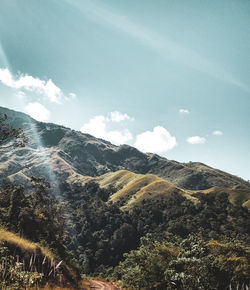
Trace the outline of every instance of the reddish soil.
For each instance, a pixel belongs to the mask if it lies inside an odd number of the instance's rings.
[[[108,290],[122,290],[122,288],[115,285],[113,283],[100,281],[98,280],[91,280],[90,289]]]

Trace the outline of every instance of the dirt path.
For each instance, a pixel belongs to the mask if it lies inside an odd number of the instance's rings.
[[[97,280],[91,280],[90,289],[108,290],[122,290],[122,288],[120,287],[118,287],[111,283],[101,281]]]

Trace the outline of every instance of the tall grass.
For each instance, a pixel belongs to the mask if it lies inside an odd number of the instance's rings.
[[[44,285],[48,280],[52,280],[58,284],[63,283],[63,274],[62,276],[61,268],[63,261],[56,262],[56,260],[48,249],[30,241],[22,238],[17,235],[2,228],[0,228],[0,288],[3,289],[24,289],[22,288],[30,289],[34,287],[37,289],[38,285]]]
[[[39,251],[45,256],[51,260],[53,260],[53,256],[51,252],[48,249],[26,239],[22,238],[16,234],[9,231],[5,229],[0,227],[0,242],[6,242],[9,244],[15,245],[17,247],[27,252],[35,252]]]

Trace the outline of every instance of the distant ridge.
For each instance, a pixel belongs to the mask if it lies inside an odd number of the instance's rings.
[[[248,190],[233,189],[214,187],[204,190],[186,190],[178,187],[155,175],[149,174],[144,175],[140,174],[136,174],[126,170],[119,170],[119,171],[107,173],[99,177],[93,178],[92,180],[98,183],[102,187],[107,188],[111,187],[117,189],[110,197],[110,200],[115,203],[119,203],[122,208],[125,209],[130,208],[136,205],[141,205],[144,201],[149,199],[160,200],[168,199],[172,195],[179,194],[190,200],[196,204],[198,200],[195,196],[196,193],[200,193],[205,195],[210,194],[216,194],[227,193],[229,197],[229,201],[233,204],[238,205],[240,204],[250,209],[250,191]]]

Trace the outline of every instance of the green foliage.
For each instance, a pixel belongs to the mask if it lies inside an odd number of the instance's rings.
[[[32,184],[33,190],[31,194],[25,195],[23,187],[10,185],[0,190],[0,224],[13,231],[18,233],[22,236],[36,242],[46,241],[46,245],[53,247],[54,244],[58,243],[58,245],[62,244],[65,233],[65,219],[62,205],[55,200],[52,195],[48,193],[48,188],[43,178],[39,179],[32,178]]]
[[[25,271],[23,269],[23,264],[21,263],[16,263],[14,266],[9,268],[9,273],[10,273],[8,281],[9,287],[10,285],[12,289],[20,289],[24,287],[32,287],[37,286],[42,283],[43,275],[42,273]]]
[[[129,253],[124,255],[125,261],[119,264],[115,269],[114,276],[118,279],[122,279],[123,284],[134,289],[164,289],[167,284],[164,278],[164,272],[168,267],[170,262],[178,256],[178,250],[171,244],[166,242],[160,243],[156,241],[152,241],[149,236],[148,236],[141,239],[141,246],[138,250],[134,250]]]
[[[195,195],[200,200],[197,205],[177,193],[172,195],[168,200],[145,200],[141,206],[133,206],[130,211],[123,211],[115,204],[107,200],[114,190],[101,188],[93,182],[87,183],[84,187],[76,185],[72,186],[64,184],[61,189],[64,198],[67,202],[62,203],[55,199],[51,193],[49,184],[42,178],[31,178],[32,189],[28,195],[21,186],[8,186],[0,191],[0,223],[12,230],[31,240],[49,246],[56,254],[73,267],[75,263],[79,263],[82,273],[110,277],[115,266],[114,277],[121,280],[123,284],[134,289],[214,289],[222,289],[227,287],[249,283],[249,253],[241,246],[237,240],[249,240],[247,229],[249,222],[249,213],[243,207],[230,205],[227,195],[223,194]],[[211,238],[226,240],[223,244],[213,242],[207,243]],[[167,237],[163,234],[167,230]],[[137,249],[141,239],[141,246]]]
[[[14,186],[10,185],[0,190],[0,224],[13,232],[18,233],[22,237],[26,238],[34,242],[38,242],[42,245],[50,248],[56,258],[65,261],[61,267],[64,278],[73,283],[79,278],[79,269],[74,263],[70,254],[65,245],[65,241],[67,233],[63,204],[58,202],[49,191],[49,184],[42,178],[33,178],[31,179],[32,185],[32,189],[31,193],[27,194],[24,193],[24,188],[20,186]],[[14,264],[11,268],[16,269]],[[28,275],[26,272],[25,277]]]
[[[29,271],[25,270],[24,262],[18,262],[10,253],[8,248],[0,245],[0,285],[1,289],[14,289],[18,290],[24,288],[31,288],[40,285],[44,282],[44,273],[39,273],[35,271]]]
[[[121,280],[124,286],[136,289],[196,289],[229,289],[229,287],[243,287],[250,284],[250,262],[249,247],[243,246],[242,241],[231,243],[220,243],[216,241],[207,242],[201,235],[191,235],[180,243],[169,243],[167,240],[159,242],[151,239],[142,238],[140,248],[125,255],[125,260],[116,267],[114,273],[114,277]]]
[[[83,187],[79,186],[69,187],[65,184],[61,191],[64,192],[64,198],[69,201],[67,211],[70,216],[68,227],[69,233],[67,240],[67,246],[74,254],[77,257],[83,272],[87,274],[98,275],[104,274],[106,268],[117,265],[125,252],[137,247],[139,243],[139,239],[128,215],[124,213],[115,205],[106,201],[109,195],[109,191],[100,188],[97,184],[90,182]]]
[[[68,203],[66,211],[70,217],[68,225],[69,233],[67,237],[67,246],[80,264],[82,270],[85,274],[110,276],[111,269],[124,259],[123,254],[138,247],[140,238],[145,236],[147,233],[151,233],[159,239],[162,233],[166,230],[176,236],[179,236],[179,240],[185,239],[190,233],[198,233],[202,230],[202,235],[208,239],[228,236],[237,238],[245,235],[245,239],[249,239],[247,232],[247,226],[249,222],[249,213],[244,208],[234,206],[229,203],[227,194],[221,194],[217,195],[212,193],[208,196],[201,194],[196,195],[200,202],[196,205],[191,201],[177,193],[173,194],[169,199],[165,200],[156,199],[144,200],[141,206],[134,206],[128,211],[122,211],[117,205],[107,201],[114,190],[106,189],[101,189],[96,183],[90,182],[82,186],[64,184],[61,190],[64,194],[64,198]],[[197,265],[201,262],[197,260],[190,262],[189,266],[190,272],[192,268],[191,264]],[[143,271],[135,266],[134,270],[139,278],[138,270],[143,276]],[[206,264],[202,264],[201,269]]]
[[[198,232],[202,229],[204,236],[212,238],[218,238],[223,235],[228,236],[232,236],[245,234],[248,235],[248,230],[250,227],[250,214],[247,209],[240,206],[234,206],[229,201],[226,193],[216,194],[212,193],[207,195],[197,193],[196,196],[199,200],[199,204],[194,204],[191,200],[187,199],[176,192],[167,200],[155,199],[145,200],[141,206],[136,206],[131,209],[129,213],[131,219],[139,233],[142,236],[149,232],[161,232],[166,230],[183,238],[187,237],[189,234]]]

